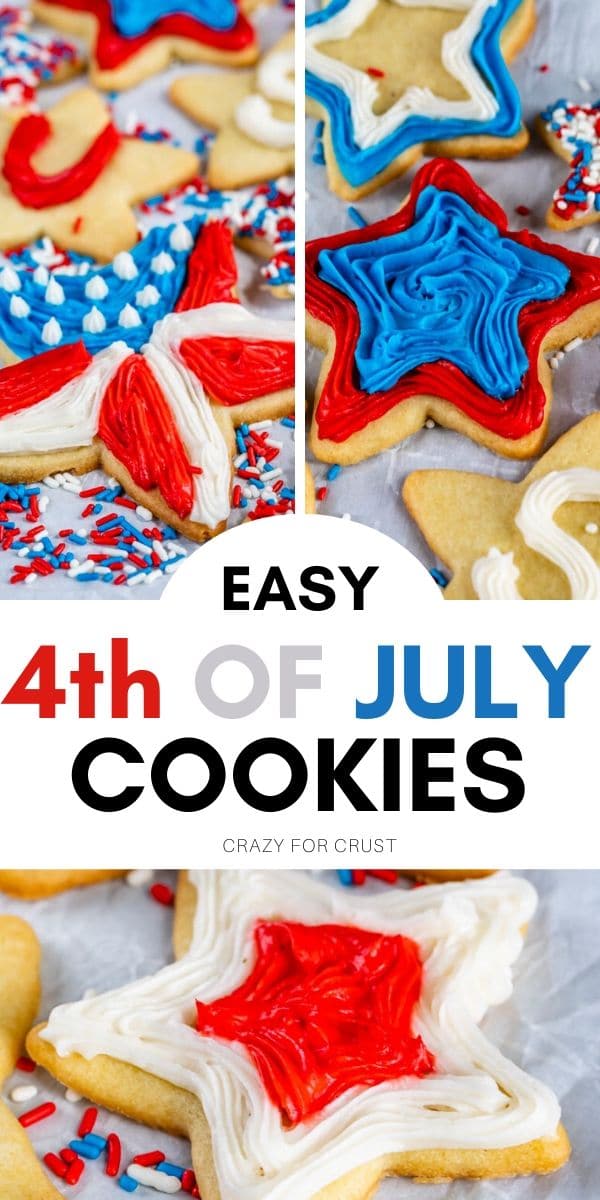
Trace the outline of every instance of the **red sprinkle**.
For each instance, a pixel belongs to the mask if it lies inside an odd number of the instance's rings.
[[[187,1193],[193,1193],[194,1189],[197,1187],[195,1175],[193,1171],[188,1169],[189,1170],[185,1170],[181,1178],[182,1190]]]
[[[20,1115],[18,1119],[20,1124],[25,1128],[35,1124],[53,1115],[56,1111],[56,1105],[52,1102],[46,1102],[39,1106]]]
[[[77,234],[81,231],[83,224],[83,216],[78,216],[73,223],[72,229],[73,233]]]
[[[379,68],[373,67],[369,67],[366,69],[366,73],[373,78],[381,78],[385,77],[385,72]]]
[[[36,1069],[36,1064],[31,1059],[26,1056],[20,1056],[16,1062],[16,1069],[27,1073],[31,1073]]]
[[[121,1160],[121,1141],[115,1133],[110,1133],[107,1138],[106,1176],[114,1177],[118,1174]]]
[[[68,1147],[64,1147],[64,1148],[60,1150],[60,1156],[63,1162],[69,1166],[77,1160],[78,1156],[75,1151]]]
[[[78,1129],[78,1137],[82,1138],[93,1131],[98,1115],[98,1111],[96,1107],[88,1107],[83,1114]]]
[[[328,489],[325,485],[316,490],[316,500],[321,501],[325,499],[328,493]]]
[[[531,209],[527,206],[522,204],[515,207],[515,211],[518,215],[525,216],[523,217],[530,215]]]
[[[74,1185],[78,1183],[82,1175],[85,1168],[85,1164],[83,1160],[78,1157],[69,1167],[65,1176],[65,1181],[67,1184]]]
[[[165,1154],[157,1149],[156,1151],[150,1152],[136,1156],[132,1160],[135,1164],[143,1166],[153,1167],[165,1161]]]
[[[43,1160],[50,1171],[59,1178],[65,1179],[69,1168],[67,1166],[56,1154],[50,1152],[43,1156]]]
[[[550,69],[548,64],[544,63],[545,64],[541,64],[538,68],[539,73],[545,73],[549,71],[549,69]]]
[[[149,890],[149,894],[159,903],[166,906],[171,906],[174,902],[174,892],[168,885],[159,882],[152,885]]]

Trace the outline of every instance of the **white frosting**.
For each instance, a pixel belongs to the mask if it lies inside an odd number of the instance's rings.
[[[102,276],[98,275],[94,275],[86,282],[85,289],[85,294],[87,298],[94,300],[101,300],[105,298],[108,293],[108,287]]]
[[[47,285],[45,293],[45,299],[46,303],[56,305],[58,306],[63,304],[65,300],[65,295],[63,287],[55,277],[51,276]]]
[[[112,264],[113,270],[117,277],[126,280],[131,280],[137,277],[138,271],[134,258],[128,251],[121,251],[115,257]]]
[[[128,328],[138,327],[141,323],[141,319],[135,307],[128,303],[127,303],[120,312],[118,322],[121,327]]]
[[[151,259],[151,268],[153,272],[160,275],[170,273],[175,269],[175,262],[169,253],[165,251],[162,251]]]
[[[255,141],[274,148],[283,149],[293,146],[295,138],[295,130],[294,121],[287,121],[276,118],[273,113],[270,101],[279,101],[294,106],[295,86],[292,76],[294,71],[294,53],[293,46],[285,49],[275,50],[264,57],[257,71],[257,91],[244,98],[238,105],[235,112],[235,121],[239,129]]]
[[[374,147],[415,114],[432,118],[455,118],[488,122],[498,112],[498,102],[473,62],[471,48],[479,32],[485,12],[496,4],[498,0],[436,0],[437,8],[465,11],[465,18],[457,28],[446,33],[442,40],[441,57],[445,70],[459,82],[467,93],[468,99],[450,100],[437,96],[427,87],[412,86],[385,112],[378,115],[373,111],[379,95],[378,81],[359,69],[322,53],[318,48],[319,43],[347,39],[364,23],[380,0],[351,0],[343,9],[322,23],[313,26],[306,31],[306,67],[312,73],[344,91],[350,102],[354,135],[357,145],[363,149]],[[392,0],[403,7],[422,7],[422,0]]]
[[[27,317],[31,311],[29,303],[21,296],[17,294],[13,294],[10,301],[9,308],[11,315],[19,319]]]
[[[183,223],[179,223],[174,226],[169,240],[171,248],[176,251],[183,252],[192,248],[193,242],[193,236],[189,228]]]
[[[136,294],[136,304],[141,308],[150,307],[155,304],[160,300],[160,295],[156,287],[152,284],[148,284]]]
[[[527,546],[549,560],[564,572],[569,582],[572,598],[579,600],[600,600],[600,569],[585,547],[575,538],[560,528],[554,520],[554,514],[562,504],[572,501],[588,502],[600,500],[600,472],[583,466],[550,473],[534,482],[527,490],[514,521]],[[519,572],[514,563],[512,553],[502,554],[493,547],[484,558],[477,559],[472,568],[472,581],[475,592],[480,599],[522,599],[517,586]]]
[[[536,907],[535,891],[525,880],[503,874],[464,883],[362,894],[323,883],[299,871],[190,872],[198,893],[191,948],[185,958],[152,976],[102,996],[54,1009],[43,1035],[61,1056],[77,1053],[89,1058],[101,1053],[134,1065],[187,1090],[200,1099],[212,1130],[216,1175],[223,1200],[307,1200],[330,1182],[378,1156],[406,1150],[457,1148],[505,1148],[555,1134],[560,1118],[559,1104],[550,1090],[507,1060],[478,1028],[488,1008],[506,1000],[512,992],[512,966],[522,949],[523,931]],[[365,1089],[356,1087],[329,1105],[317,1119],[291,1128],[282,1126],[279,1112],[269,1099],[244,1046],[201,1036],[194,1029],[195,999],[209,1002],[240,987],[254,963],[253,930],[258,920],[289,920],[311,925],[329,923],[352,925],[386,934],[403,934],[418,942],[424,967],[423,987],[413,1026],[436,1057],[437,1072],[420,1080],[411,1077]]]
[[[83,317],[82,323],[82,327],[85,332],[92,333],[99,333],[104,331],[106,327],[106,320],[103,313],[94,305],[87,314]]]
[[[105,390],[123,361],[132,351],[122,342],[118,342],[97,354],[86,370],[52,395],[36,404],[3,417],[0,421],[0,454],[50,451],[90,445],[97,433],[99,412]]]
[[[0,270],[0,288],[9,293],[19,292],[21,288],[21,282],[17,272],[9,263]]]
[[[56,317],[51,317],[43,326],[41,334],[41,338],[44,343],[49,346],[55,346],[59,344],[62,339],[62,328]]]

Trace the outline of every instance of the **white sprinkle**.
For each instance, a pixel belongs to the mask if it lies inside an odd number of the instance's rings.
[[[45,300],[48,304],[61,305],[65,299],[65,295],[64,290],[55,277],[51,277],[46,288],[45,295]]]
[[[425,423],[425,428],[430,429],[436,428],[435,427],[435,422],[432,418],[428,418]]]
[[[129,303],[124,306],[119,315],[118,322],[121,327],[126,328],[133,328],[141,325],[141,319],[136,309]]]
[[[148,284],[136,294],[136,305],[143,308],[150,307],[158,303],[160,299],[160,294],[155,286],[151,284]]]
[[[568,353],[577,348],[583,343],[584,339],[581,337],[575,337],[564,346],[564,352]]]
[[[584,77],[580,77],[577,82],[580,89],[586,92],[590,92],[592,89],[590,82]]]
[[[20,290],[21,284],[18,273],[11,265],[6,265],[0,273],[0,287],[7,292],[16,292]]]
[[[556,370],[559,365],[560,359],[555,355],[550,358],[549,363],[551,369]]]
[[[53,346],[57,345],[62,340],[62,329],[55,317],[51,317],[43,326],[41,336],[42,340],[46,345]]]
[[[141,505],[136,506],[136,513],[141,519],[146,520],[151,520],[153,516],[152,512],[148,509]]]
[[[121,251],[115,258],[112,265],[114,273],[121,279],[126,280],[134,279],[138,274],[138,270],[135,261],[130,253],[126,251]]]
[[[170,236],[169,243],[173,251],[185,251],[191,248],[193,244],[193,238],[191,233],[187,226],[183,223],[179,223],[174,226]]]
[[[281,468],[277,468],[273,470],[263,472],[260,477],[261,481],[269,484],[274,481],[278,478],[282,476],[283,472]]]
[[[16,318],[24,318],[28,316],[30,312],[30,306],[26,300],[20,295],[13,294],[11,297],[9,308],[11,315]]]
[[[589,255],[595,254],[600,244],[600,238],[597,236],[593,236],[589,241],[586,248],[586,253],[591,254]]]
[[[59,488],[60,484],[56,476],[48,475],[50,476],[43,477],[42,481],[47,487],[55,489]]]
[[[33,279],[35,283],[45,287],[47,286],[49,279],[49,273],[46,267],[40,264],[33,273]]]
[[[38,1089],[33,1085],[21,1085],[14,1088],[10,1093],[10,1099],[13,1103],[18,1104],[25,1103],[31,1100],[37,1095]]]
[[[159,275],[170,273],[175,269],[175,263],[172,257],[167,252],[162,251],[151,260],[151,268],[153,272]]]
[[[31,585],[36,581],[37,577],[35,573],[32,573],[26,577],[24,581],[26,586],[27,585]]]
[[[128,578],[126,582],[126,586],[134,586],[145,582],[146,578],[145,574],[140,573],[138,574],[132,575]]]
[[[162,561],[166,561],[168,559],[168,555],[161,542],[156,539],[152,542],[152,548],[155,553]]]
[[[39,500],[38,504],[38,508],[40,513],[44,513],[47,509],[50,502],[48,496],[42,496]]]
[[[67,491],[72,493],[79,494],[81,490],[82,486],[80,483],[68,481],[62,484],[63,489]]]
[[[127,884],[135,888],[141,888],[149,884],[153,877],[155,871],[146,869],[139,869],[128,872],[126,879]]]
[[[104,279],[98,275],[93,275],[87,282],[85,288],[85,293],[86,297],[92,300],[103,300],[107,295],[109,289]]]
[[[96,306],[93,306],[89,312],[84,317],[82,323],[83,330],[90,333],[99,333],[104,331],[106,327],[106,321],[104,316]]]
[[[249,424],[248,428],[251,430],[259,431],[263,430],[272,426],[273,422],[270,418],[265,420]]]
[[[597,534],[599,531],[599,527],[597,523],[593,522],[588,522],[585,527],[585,532],[589,534]]]
[[[73,1103],[79,1102],[83,1098],[77,1092],[70,1088],[65,1089],[65,1098],[68,1102]]]
[[[17,551],[17,555],[22,558],[27,556],[29,552],[29,547],[25,546],[23,547]]]

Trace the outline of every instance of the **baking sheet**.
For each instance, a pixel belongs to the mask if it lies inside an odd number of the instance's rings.
[[[563,1105],[563,1119],[574,1147],[572,1161],[554,1176],[487,1182],[462,1182],[416,1187],[411,1181],[389,1180],[378,1189],[377,1200],[514,1200],[596,1200],[600,1173],[600,1140],[596,1132],[600,1105],[600,954],[597,925],[600,902],[600,871],[550,871],[528,873],[539,894],[539,905],[515,971],[515,988],[511,1001],[489,1014],[484,1028],[508,1056],[553,1087]],[[0,895],[0,911],[20,914],[34,926],[43,947],[43,993],[41,1018],[56,1004],[79,998],[86,989],[104,990],[154,972],[171,959],[170,938],[172,910],[160,906],[146,892],[119,881],[57,896],[44,902],[24,903]],[[10,1105],[17,1112],[52,1097],[59,1108],[54,1116],[29,1131],[40,1156],[72,1140],[85,1103],[68,1103],[63,1090],[39,1068],[33,1077],[40,1094],[25,1106]],[[174,1162],[190,1165],[188,1144],[101,1111],[96,1132],[116,1131],[122,1139],[126,1158],[159,1147]],[[101,1161],[89,1165],[78,1188],[62,1188],[65,1194],[86,1200],[116,1200],[121,1193],[115,1182],[102,1175]],[[30,1081],[32,1077],[16,1072],[4,1087],[5,1098],[16,1084]],[[157,872],[155,878],[175,886],[174,873]],[[156,1194],[140,1187],[139,1199]],[[325,874],[335,883],[334,872]]]
[[[443,566],[432,554],[404,506],[400,493],[405,477],[411,471],[424,468],[450,468],[484,473],[510,480],[521,480],[533,464],[503,459],[458,434],[438,427],[421,431],[397,447],[361,464],[344,469],[334,482],[326,483],[327,465],[315,464],[316,485],[328,485],[328,495],[318,506],[320,512],[340,516],[346,514],[395,538],[429,566]],[[538,20],[536,32],[510,69],[521,92],[525,122],[530,129],[539,111],[562,96],[577,102],[594,102],[600,95],[600,5],[597,0],[537,0]],[[546,228],[544,216],[556,187],[565,179],[568,167],[532,134],[530,146],[521,156],[501,162],[462,162],[472,175],[507,210],[512,228],[529,228],[547,240],[584,252],[600,228],[596,226],[562,235]],[[554,374],[554,397],[548,443],[600,405],[600,337],[567,354]],[[307,237],[324,236],[354,227],[345,202],[327,191],[325,168],[313,163],[315,122],[310,120],[307,137]],[[371,224],[399,208],[420,163],[411,171],[374,195],[356,202],[356,207]],[[308,351],[307,376],[309,399],[313,394],[322,355],[312,348]],[[514,213],[516,206],[525,204],[532,210],[526,219]]]
[[[212,67],[192,64],[177,64],[127,91],[111,97],[118,128],[131,129],[137,120],[151,130],[166,129],[186,148],[193,149],[200,134],[208,133],[178,110],[169,100],[168,92],[173,80],[179,76],[212,71]],[[170,576],[164,575],[147,586],[111,587],[98,582],[77,583],[63,571],[36,580],[32,586],[14,586],[9,583],[14,564],[20,562],[14,551],[0,554],[0,599],[52,600],[59,599],[145,600],[159,598]],[[260,274],[264,259],[236,249],[236,257],[239,269],[239,297],[253,312],[277,319],[288,320],[293,318],[293,302],[279,300],[268,294]],[[86,522],[80,515],[85,504],[71,492],[46,488],[42,485],[43,494],[50,502],[44,517],[50,536],[56,541],[61,528],[93,528],[93,518]],[[293,13],[278,5],[260,8],[253,18],[263,46],[268,49],[293,22]],[[293,431],[276,422],[271,436],[284,445],[276,465],[282,467],[285,484],[294,487],[294,452]],[[63,85],[38,89],[38,103],[43,110],[49,108],[65,93],[90,84],[85,73]],[[81,476],[84,489],[106,482],[106,474],[98,471]],[[153,215],[144,219],[144,229],[151,224],[169,224],[180,217]],[[202,548],[183,536],[174,544],[189,554]],[[233,528],[247,514],[244,510],[233,510],[228,524]],[[70,546],[80,560],[86,557],[81,548]],[[82,45],[76,38],[64,33],[66,39]],[[32,28],[48,31],[48,27],[40,23]],[[147,522],[131,518],[142,529]],[[193,215],[191,208],[184,217]],[[104,513],[112,511],[105,505]],[[15,6],[25,7],[16,0]]]

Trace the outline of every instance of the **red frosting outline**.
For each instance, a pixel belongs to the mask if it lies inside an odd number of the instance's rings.
[[[44,0],[49,7],[66,8],[76,12],[88,13],[96,18],[98,25],[95,48],[95,57],[99,67],[105,70],[116,69],[159,37],[180,37],[204,44],[219,51],[233,53],[240,52],[256,43],[255,31],[244,15],[240,13],[234,27],[227,31],[216,31],[184,13],[161,18],[147,33],[133,38],[121,36],[113,21],[108,0]]]
[[[482,427],[506,439],[517,440],[538,429],[543,422],[547,399],[537,367],[540,348],[548,332],[586,304],[600,301],[600,264],[594,257],[570,251],[559,245],[547,243],[528,231],[510,232],[507,217],[502,208],[476,184],[467,171],[457,163],[437,158],[425,164],[416,174],[408,201],[399,212],[372,225],[308,243],[306,250],[306,304],[309,314],[332,329],[335,335],[335,349],[315,412],[319,437],[341,443],[404,401],[419,395],[432,395],[448,401]],[[409,371],[392,389],[371,394],[357,386],[354,359],[360,328],[358,310],[350,299],[318,277],[318,256],[322,250],[369,241],[410,227],[419,196],[428,185],[456,193],[497,226],[505,237],[562,261],[572,274],[564,296],[552,301],[535,302],[523,307],[519,321],[519,333],[531,366],[517,394],[504,402],[487,394],[455,365],[444,360]]]
[[[246,981],[231,994],[207,1004],[197,1001],[197,1029],[202,1035],[242,1044],[254,1063],[267,1094],[287,1125],[294,1126],[321,1113],[324,1108],[350,1089],[370,1087],[409,1076],[420,1077],[435,1071],[435,1059],[412,1027],[414,1010],[421,994],[423,970],[418,945],[409,938],[332,924],[313,926],[281,921],[262,921],[254,929],[255,962]]]

